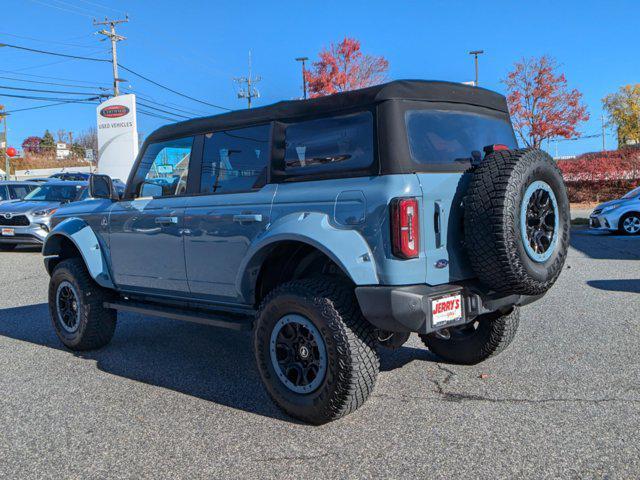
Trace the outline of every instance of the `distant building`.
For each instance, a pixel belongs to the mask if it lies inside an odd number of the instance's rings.
[[[70,151],[69,145],[63,142],[58,142],[56,145],[56,158],[59,159],[63,159],[68,158],[71,152]]]

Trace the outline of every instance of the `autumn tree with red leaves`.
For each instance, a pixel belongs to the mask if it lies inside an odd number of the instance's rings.
[[[35,136],[28,136],[22,143],[22,148],[25,153],[33,153],[35,154],[40,153],[40,145],[42,141],[41,137]]]
[[[362,53],[360,41],[346,37],[339,43],[330,45],[329,49],[322,50],[319,55],[319,60],[313,63],[313,68],[306,72],[305,76],[311,97],[318,97],[365,87],[378,84],[384,82],[389,65],[388,61],[383,56],[374,56]]]
[[[517,63],[504,81],[507,87],[507,99],[514,128],[523,143],[529,147],[539,148],[544,140],[558,137],[569,138],[577,136],[579,124],[589,119],[586,106],[582,102],[582,94],[576,89],[570,90],[567,86],[567,81],[563,73],[557,73],[558,65],[554,59],[548,56],[537,58],[524,59]]]

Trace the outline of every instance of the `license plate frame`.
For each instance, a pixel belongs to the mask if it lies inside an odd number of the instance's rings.
[[[15,235],[15,229],[13,228],[2,228],[1,233],[2,236],[14,237]]]
[[[449,325],[465,323],[465,318],[464,299],[461,292],[453,292],[435,297],[430,299],[431,324],[432,328],[440,328]],[[443,305],[439,308],[436,308],[440,305]]]

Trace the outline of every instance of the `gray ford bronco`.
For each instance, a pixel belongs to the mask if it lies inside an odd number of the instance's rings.
[[[240,330],[252,330],[257,367],[268,393],[283,411],[306,422],[321,424],[348,414],[363,404],[373,389],[379,369],[378,348],[399,348],[414,331],[434,354],[449,362],[474,365],[505,349],[517,331],[520,307],[541,298],[556,280],[564,264],[569,240],[569,209],[565,187],[555,162],[543,151],[518,148],[504,97],[491,91],[448,82],[398,81],[311,100],[281,102],[265,107],[194,119],[162,127],[146,138],[134,165],[123,196],[117,195],[109,177],[95,174],[90,180],[90,199],[57,210],[42,252],[50,278],[49,305],[54,328],[63,344],[74,350],[96,349],[108,344],[114,334],[118,311],[129,311]]]

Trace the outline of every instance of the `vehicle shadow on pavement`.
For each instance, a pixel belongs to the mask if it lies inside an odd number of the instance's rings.
[[[628,236],[590,230],[586,227],[574,227],[571,232],[571,237],[570,241],[571,247],[594,259],[615,260],[640,260],[640,236]]]
[[[98,369],[107,373],[151,385],[168,389],[233,408],[293,423],[300,423],[280,411],[272,402],[262,387],[253,357],[251,335],[246,332],[237,332],[184,322],[144,317],[139,315],[120,314],[115,336],[109,345],[97,351],[85,352],[73,352],[65,348],[56,337],[50,322],[47,303],[28,306],[0,309],[0,336],[6,337],[64,351],[70,355],[95,361]],[[435,357],[425,349],[402,347],[395,351],[382,350],[381,355],[381,371],[389,371],[401,367],[415,360],[435,361]]]
[[[593,280],[587,281],[587,284],[592,287],[597,289],[609,291],[614,291],[634,293],[640,293],[640,279],[613,279],[611,280]]]
[[[53,330],[46,303],[0,310],[0,335],[11,338],[65,351],[74,356],[93,360],[101,371],[151,385],[168,389],[230,407],[289,422],[298,423],[276,408],[262,387],[254,362],[250,335],[245,332],[236,332],[183,322],[120,314],[115,336],[110,344],[99,350],[88,352],[71,352],[60,343]]]

